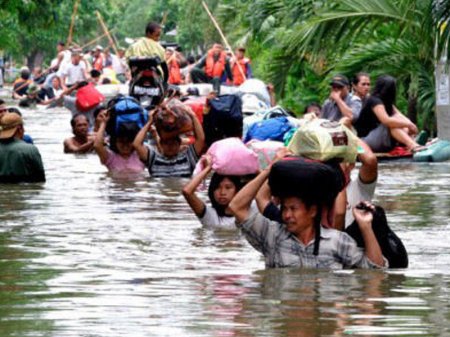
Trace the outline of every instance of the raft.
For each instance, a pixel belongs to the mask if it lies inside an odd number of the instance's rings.
[[[413,157],[413,161],[418,162],[441,162],[445,161],[450,160],[450,141],[436,139],[429,144],[425,150],[415,153]]]

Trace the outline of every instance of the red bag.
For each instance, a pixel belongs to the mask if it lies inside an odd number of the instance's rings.
[[[195,96],[191,96],[186,100],[182,102],[186,105],[187,105],[193,110],[197,117],[200,123],[203,123],[203,114],[204,108],[206,104],[206,97],[201,96],[197,97]]]
[[[82,112],[86,112],[96,107],[100,103],[104,101],[104,97],[95,87],[92,83],[90,83],[77,90],[76,96],[76,106],[78,110]]]

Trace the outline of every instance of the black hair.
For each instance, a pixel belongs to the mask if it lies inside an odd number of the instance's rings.
[[[77,118],[81,116],[85,118],[88,122],[88,118],[85,115],[81,113],[78,113],[74,115],[71,120],[70,123],[73,129],[75,126],[75,122]]]
[[[115,134],[110,135],[110,149],[116,153],[118,153],[118,149],[116,143],[119,138],[126,140],[128,142],[133,142],[140,129],[139,128],[136,124],[132,123],[126,124],[128,123],[123,123],[118,126],[117,132],[115,132]]]
[[[236,192],[240,190],[242,186],[241,179],[239,176],[221,175],[217,173],[214,173],[211,178],[210,183],[208,189],[208,196],[210,200],[212,206],[220,217],[226,216],[225,211],[226,207],[220,204],[215,200],[214,195],[214,191],[217,190],[221,182],[226,178],[230,180],[234,184],[236,188]]]
[[[101,84],[111,84],[112,83],[111,79],[107,78],[103,78]]]
[[[362,77],[366,77],[370,78],[370,75],[368,73],[364,72],[358,72],[352,79],[351,85],[352,84],[353,85],[357,85],[360,81]]]
[[[96,77],[100,77],[101,76],[101,72],[96,69],[92,69],[90,72],[91,77],[96,78]]]
[[[18,108],[14,107],[10,107],[9,109],[8,107],[8,112],[11,113],[15,113],[19,115],[20,116],[22,116],[22,114]]]
[[[21,73],[21,75],[20,75],[22,79],[27,80],[30,78],[31,74],[29,70],[22,70]]]
[[[58,41],[57,44],[58,45],[65,47],[66,43],[65,45],[65,42],[61,41]]]
[[[194,64],[196,61],[196,59],[194,55],[189,55],[186,60],[187,60],[187,63],[190,64]]]
[[[372,96],[378,97],[383,103],[387,112],[390,117],[393,113],[393,106],[396,100],[396,79],[389,75],[383,75],[378,77],[376,81],[375,86],[372,92]]]
[[[0,99],[0,105],[2,105],[6,103],[3,99]]]
[[[145,32],[146,35],[150,35],[154,33],[156,30],[161,29],[161,25],[155,22],[149,22],[146,27]]]
[[[93,115],[95,120],[99,114],[102,110],[106,109],[105,105],[102,103],[101,103],[95,108]]]
[[[310,103],[306,106],[304,110],[304,114],[306,114],[307,113],[309,108],[312,107],[316,107],[320,110],[322,109],[321,105],[319,103],[315,102],[312,102]]]

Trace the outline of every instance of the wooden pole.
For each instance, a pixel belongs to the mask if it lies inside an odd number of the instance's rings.
[[[100,40],[106,36],[106,33],[103,33],[101,36],[97,37],[94,39],[88,42],[79,48],[83,49]],[[116,29],[114,28],[109,31],[111,32],[115,30]]]
[[[75,20],[78,9],[78,6],[80,2],[80,0],[75,0],[74,6],[72,14],[70,27],[69,29],[69,33],[67,41],[67,46],[69,47],[72,42],[74,25],[75,24]]]
[[[165,27],[164,26],[167,20],[168,14],[167,10],[165,13],[164,11],[163,17],[161,23],[160,22],[161,27]]]
[[[102,26],[103,30],[106,35],[116,54],[117,56],[118,52],[118,51],[115,43],[110,34],[106,25],[103,20],[101,15],[99,11],[96,11],[97,17],[101,26]]]
[[[202,1],[202,4],[211,20],[218,31],[227,48],[229,49],[232,55],[238,66],[238,68],[240,72],[244,79],[245,80],[247,79],[245,75],[245,73],[241,66],[237,60],[233,50],[229,44],[219,25],[214,17],[210,11],[205,1]]]

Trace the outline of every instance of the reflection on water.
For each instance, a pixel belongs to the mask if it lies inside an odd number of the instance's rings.
[[[405,271],[356,271],[340,272],[305,270],[264,270],[263,260],[236,231],[204,229],[189,209],[179,192],[186,180],[168,179],[150,180],[146,174],[130,177],[115,177],[108,174],[95,155],[76,156],[63,154],[62,140],[70,134],[69,113],[61,110],[24,111],[27,132],[32,135],[43,156],[48,180],[46,184],[0,185],[0,336],[274,336],[413,335],[448,336],[450,291],[448,267],[450,263],[448,234],[450,164],[383,164],[380,168],[380,180],[375,199],[387,209],[389,221],[410,251],[410,268]]]

